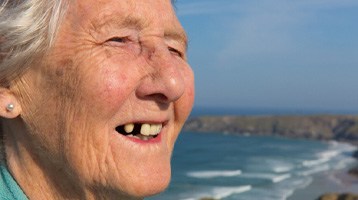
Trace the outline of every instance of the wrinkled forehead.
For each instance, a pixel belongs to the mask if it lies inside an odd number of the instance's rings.
[[[122,21],[129,21],[125,19],[136,19],[137,25],[146,26],[152,25],[159,27],[168,28],[165,26],[170,26],[174,27],[181,28],[174,11],[171,0],[102,0],[77,0],[76,3],[71,5],[69,10],[79,15],[78,21],[80,24],[84,24],[90,20],[91,25],[97,28],[102,26],[109,22],[115,22],[119,23]]]
[[[174,8],[171,0],[77,0],[69,6],[68,22],[71,24],[72,29],[76,30],[80,29],[95,34],[104,35],[122,28],[134,28],[143,32],[155,35],[160,35],[166,38],[174,39],[187,48],[187,37],[184,30],[181,25],[176,16]]]

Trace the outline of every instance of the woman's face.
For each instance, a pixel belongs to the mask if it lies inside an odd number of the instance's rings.
[[[183,30],[175,15],[170,0],[77,0],[70,3],[67,14],[61,25],[53,47],[44,58],[40,65],[34,66],[17,82],[22,109],[21,115],[29,130],[30,150],[36,154],[40,166],[46,165],[49,173],[54,173],[51,167],[60,168],[75,180],[97,192],[121,190],[125,195],[146,196],[160,192],[168,185],[170,178],[170,160],[175,140],[192,107],[194,95],[193,73],[185,58],[186,38]],[[133,132],[130,125],[135,123]]]

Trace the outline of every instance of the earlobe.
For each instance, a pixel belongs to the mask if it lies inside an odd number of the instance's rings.
[[[0,116],[6,118],[10,119],[15,118],[19,116],[21,112],[21,107],[17,99],[9,89],[0,87]]]

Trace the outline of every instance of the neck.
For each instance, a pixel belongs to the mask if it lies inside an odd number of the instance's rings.
[[[10,172],[13,176],[29,199],[86,199],[86,194],[85,190],[73,176],[64,169],[63,165],[58,165],[53,161],[57,159],[56,157],[51,158],[51,155],[47,154],[45,149],[41,148],[40,144],[30,138],[28,132],[19,118],[14,120],[5,120],[3,124],[4,144],[5,155],[6,162]]]

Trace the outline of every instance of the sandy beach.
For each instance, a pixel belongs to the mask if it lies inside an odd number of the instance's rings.
[[[353,193],[358,194],[358,177],[351,175],[347,173],[347,169],[343,170],[327,171],[314,176],[313,177],[313,181],[305,188],[300,189],[295,191],[292,196],[286,200],[314,200],[323,194],[328,193]]]

